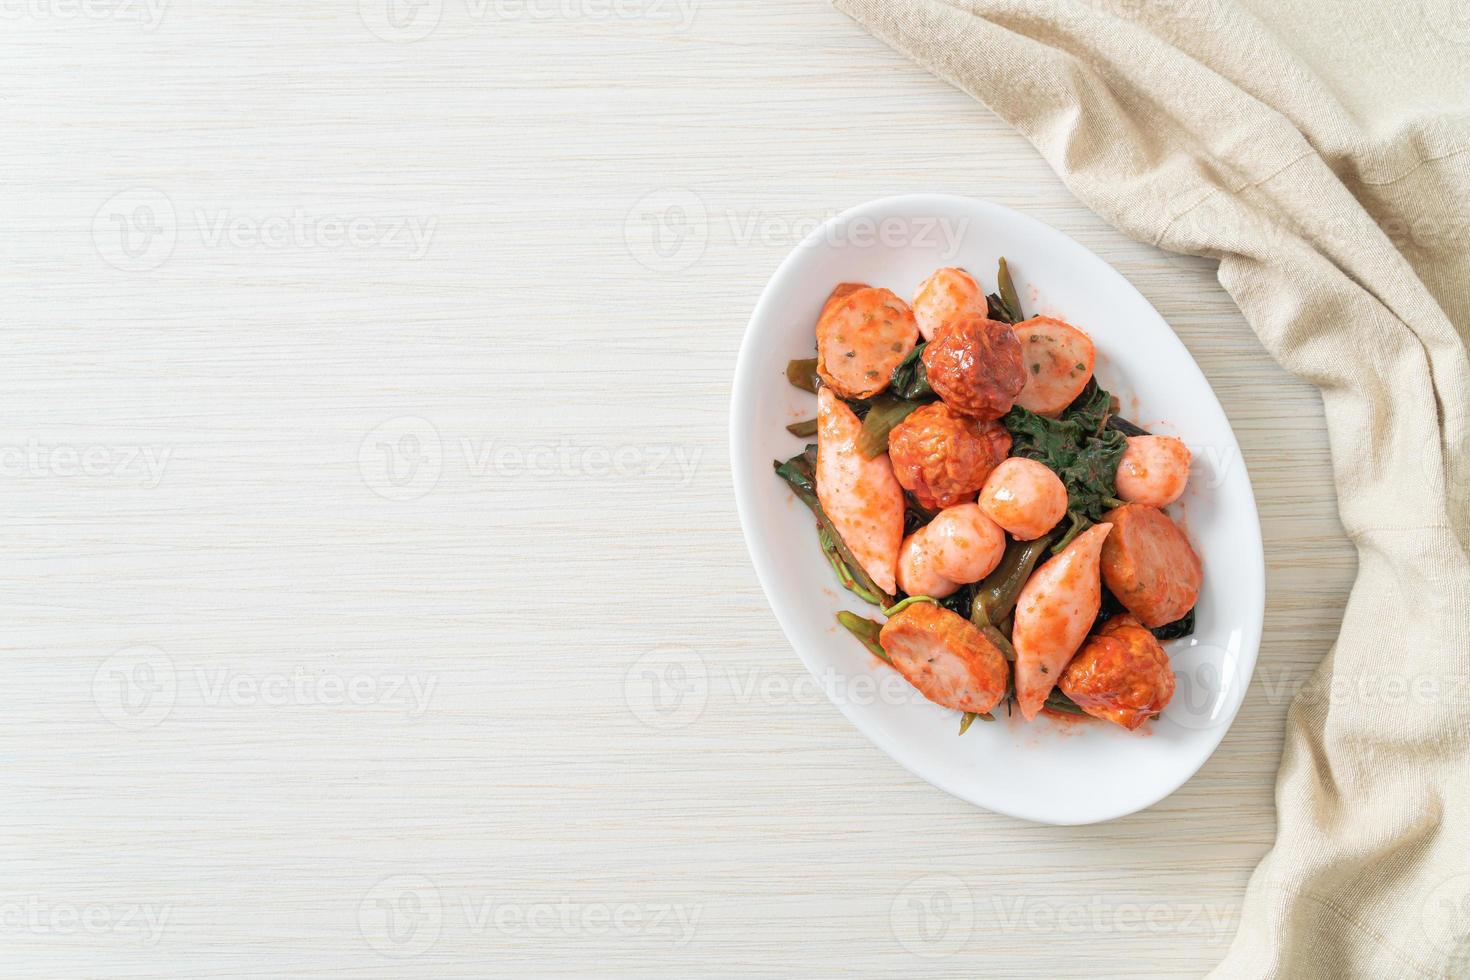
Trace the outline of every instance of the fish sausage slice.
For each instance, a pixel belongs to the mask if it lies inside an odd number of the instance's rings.
[[[968,620],[935,604],[921,602],[913,604],[889,619],[880,632],[879,642],[897,670],[930,701],[952,710],[982,713],[991,711],[1004,697],[1007,689],[1007,663],[1002,653]]]
[[[877,586],[891,595],[895,592],[897,562],[904,531],[904,496],[885,453],[867,460],[856,447],[861,425],[853,411],[826,386],[818,392],[818,455],[816,469],[817,497],[850,551]]]
[[[861,288],[831,300],[817,324],[818,373],[843,399],[869,398],[889,386],[893,371],[916,346],[919,334],[912,311],[905,302],[886,288]]]
[[[1202,565],[1186,536],[1166,514],[1157,508],[1137,503],[1128,503],[1103,515],[1116,528],[1102,549],[1102,576],[1110,591],[1145,627],[1155,628],[1179,620],[1196,604],[1202,583]]]
[[[1060,414],[1083,390],[1092,376],[1095,362],[1095,349],[1092,341],[1085,333],[1059,319],[1042,316],[1018,323],[1014,328],[1022,347],[1022,360],[1026,377],[1025,385],[1015,399],[1015,404],[1039,414],[1053,416]]]
[[[1113,525],[1101,522],[1076,537],[1067,548],[1040,567],[1023,587],[1016,605],[1012,639],[1016,654],[1016,691],[1018,704],[1026,720],[1035,718],[1064,670],[1087,636],[1097,616],[1101,600],[1100,563],[1102,547]]]

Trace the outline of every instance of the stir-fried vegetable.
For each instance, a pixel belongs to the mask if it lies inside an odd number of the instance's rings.
[[[861,641],[870,652],[884,661],[892,664],[891,658],[878,642],[882,627],[877,622],[844,610],[837,613],[836,617],[839,623]]]
[[[1061,478],[1068,491],[1068,510],[1095,522],[1117,501],[1114,481],[1119,462],[1128,444],[1122,433],[1105,427],[1111,396],[1093,382],[1057,419],[1048,418],[1015,406],[1001,419],[1012,435],[1012,454],[1043,462]]]
[[[999,261],[998,278],[998,293],[987,296],[988,314],[992,319],[1011,324],[1020,323],[1024,318],[1018,297],[1006,259],[1002,257]]]
[[[977,625],[995,624],[1004,620],[1012,611],[1024,585],[1047,550],[1051,540],[1050,534],[1031,541],[1010,543],[997,568],[980,583],[974,593],[970,616]]]
[[[789,424],[785,427],[789,433],[799,438],[810,438],[815,437],[817,430],[817,420],[813,418]]]
[[[898,397],[911,400],[925,400],[937,397],[929,383],[923,357],[927,342],[920,342],[894,370],[890,382],[890,392]]]
[[[887,451],[890,432],[914,411],[923,406],[924,402],[895,397],[887,392],[872,399],[858,441],[858,448],[864,457],[871,459]]]
[[[975,720],[978,719],[988,722],[993,722],[995,719],[993,714],[989,712],[982,713],[966,712],[962,716],[959,731],[960,736],[965,735],[972,725]]]
[[[1180,619],[1151,629],[1150,631],[1161,643],[1194,635],[1196,624],[1196,611],[1192,609]],[[1094,632],[1108,620],[1127,611],[1123,605],[1104,584],[1101,595],[1100,611],[1094,626]]]
[[[1085,712],[1065,694],[1059,690],[1053,690],[1044,703],[1046,709],[1072,715],[1085,716]]]
[[[817,370],[817,359],[812,357],[807,359],[796,359],[789,361],[786,371],[786,376],[791,385],[814,394],[820,384],[820,380]]]

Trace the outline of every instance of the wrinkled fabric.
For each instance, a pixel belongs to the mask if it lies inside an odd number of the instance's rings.
[[[1455,0],[1392,0],[1359,8],[1292,1],[1252,9],[1231,0],[833,0],[836,6],[884,41],[979,99],[1031,140],[1079,199],[1127,234],[1166,249],[1218,259],[1220,280],[1274,359],[1322,390],[1341,518],[1359,553],[1359,569],[1338,640],[1291,706],[1277,788],[1278,838],[1250,881],[1237,937],[1215,977],[1470,977],[1470,416],[1470,10]]]

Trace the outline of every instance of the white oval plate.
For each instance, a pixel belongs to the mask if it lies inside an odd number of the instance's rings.
[[[847,211],[816,230],[784,260],[760,298],[741,346],[732,393],[731,452],[737,506],[755,569],[785,635],[844,715],[873,742],[911,772],[961,799],[997,812],[1044,823],[1081,824],[1113,819],[1150,806],[1178,788],[1207,760],[1235,718],[1254,669],[1263,621],[1264,561],[1257,510],[1246,470],[1226,415],[1194,360],[1160,315],[1119,273],[1081,245],[1041,222],[990,202],[949,196],[915,195],[879,200]],[[787,360],[813,356],[815,320],[827,295],[838,282],[855,281],[888,287],[906,299],[935,268],[963,266],[990,292],[1000,256],[1007,257],[1026,315],[1055,314],[1087,331],[1096,340],[1098,383],[1121,398],[1123,415],[1158,433],[1180,436],[1196,453],[1189,489],[1169,511],[1184,524],[1205,566],[1194,637],[1166,644],[1178,679],[1175,697],[1162,717],[1133,734],[1100,721],[1000,716],[957,737],[959,714],[930,704],[835,623],[835,612],[844,608],[881,620],[875,609],[840,589],[818,547],[811,515],[772,472],[772,461],[796,455],[806,441],[788,435],[786,424],[815,415],[815,399],[785,382]]]

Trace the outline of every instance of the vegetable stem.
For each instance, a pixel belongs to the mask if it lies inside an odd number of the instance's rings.
[[[911,605],[922,602],[931,603],[938,605],[938,600],[928,596],[920,595],[918,596],[911,596],[904,599],[891,607],[883,609],[884,615],[891,618]]]
[[[1004,635],[997,627],[991,626],[982,627],[982,632],[1001,652],[1007,661],[1014,663],[1017,659],[1016,651],[1009,638]]]
[[[793,386],[815,394],[819,383],[816,357],[807,359],[794,359],[789,362],[786,371],[787,379]]]
[[[1010,544],[996,569],[980,583],[976,590],[972,606],[971,620],[978,625],[1003,622],[1014,606],[1022,589],[1044,553],[1052,537],[1048,534],[1034,540]]]
[[[837,613],[836,617],[839,623],[862,642],[869,651],[890,665],[892,661],[882,647],[878,638],[882,626],[874,621],[844,610]]]
[[[812,512],[817,519],[819,530],[819,540],[825,552],[829,549],[820,534],[824,531],[830,540],[831,545],[857,587],[847,586],[845,576],[838,574],[844,585],[864,600],[881,607],[892,603],[894,599],[877,586],[853,555],[822,506],[816,492],[815,469],[816,445],[808,445],[805,452],[784,462],[777,461],[773,464],[776,473],[789,484],[796,495]]]
[[[1081,716],[1085,716],[1087,712],[1084,711],[1062,691],[1054,689],[1048,697],[1044,706],[1049,709],[1063,713]]]
[[[1012,317],[1011,323],[1019,323],[1023,319],[1020,302],[1005,258],[999,258],[998,287],[1000,298]]]
[[[817,420],[814,418],[793,423],[786,426],[787,431],[794,436],[801,438],[811,438],[816,436],[817,432]]]
[[[864,458],[871,459],[887,451],[889,435],[893,429],[924,403],[884,394],[873,399],[870,409],[864,419],[856,447]]]
[[[1068,516],[1072,523],[1070,527],[1051,549],[1052,554],[1058,554],[1068,546],[1078,534],[1093,524],[1087,517],[1076,511],[1069,511]]]

